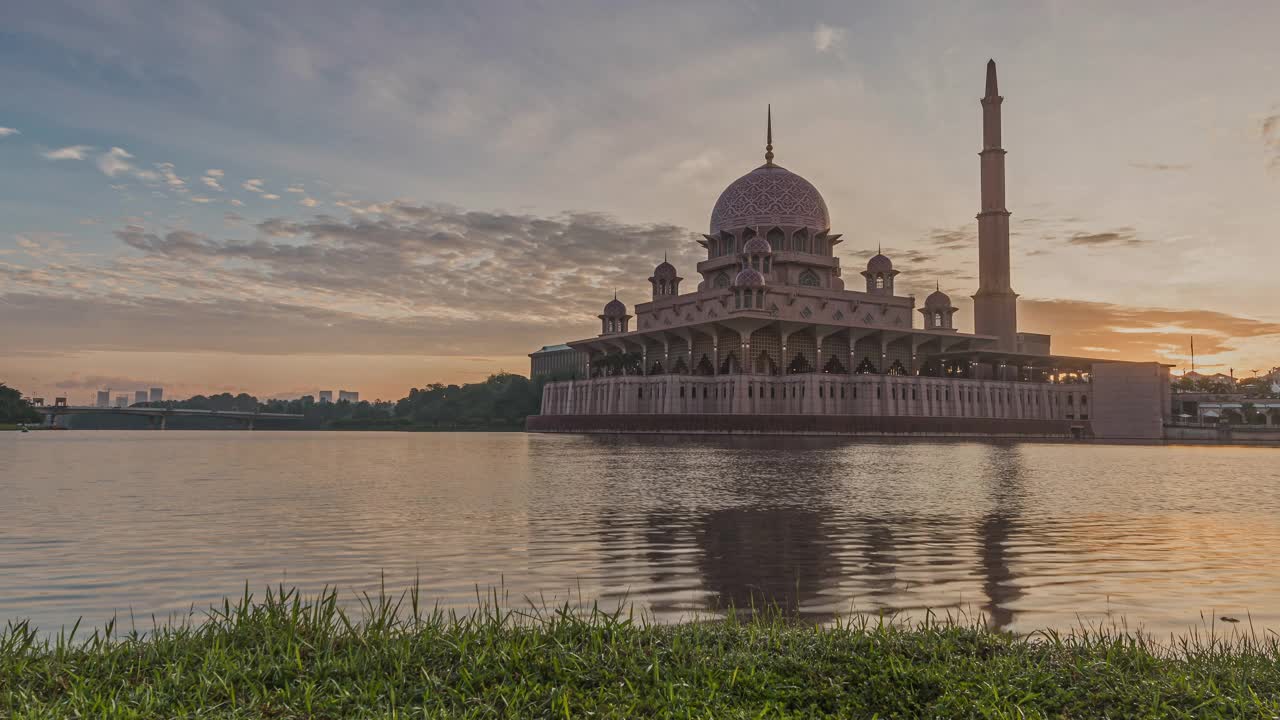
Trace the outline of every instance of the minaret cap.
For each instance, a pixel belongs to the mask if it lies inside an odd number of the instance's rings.
[[[986,69],[986,82],[985,97],[990,98],[998,97],[998,89],[996,65],[993,59],[989,59]]]
[[[774,156],[772,142],[771,117],[771,103],[767,107],[767,131],[765,160],[767,166],[772,166]]]

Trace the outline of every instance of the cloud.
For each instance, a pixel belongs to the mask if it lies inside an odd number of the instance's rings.
[[[310,208],[314,208],[321,203],[313,198],[309,197],[303,197],[299,202],[300,205]]]
[[[140,390],[152,387],[162,387],[172,384],[152,379],[139,379],[121,376],[101,375],[88,375],[86,376],[75,376],[55,382],[54,387],[61,390],[74,390],[121,389]]]
[[[115,177],[134,168],[128,161],[134,156],[120,147],[112,147],[105,153],[99,156],[97,160],[97,166],[107,177]]]
[[[214,202],[214,199],[209,197],[203,196],[194,196],[190,198],[192,202],[200,204],[206,204]]]
[[[224,175],[224,171],[220,169],[207,169],[204,174],[205,175],[211,177],[218,178],[222,178]]]
[[[42,156],[47,159],[52,160],[84,160],[88,152],[92,150],[92,146],[82,145],[74,145],[43,152]]]
[[[1118,246],[1129,246],[1134,247],[1146,244],[1147,242],[1137,237],[1134,228],[1121,228],[1115,231],[1095,233],[1075,233],[1066,240],[1069,245],[1091,247]]]
[[[1191,169],[1192,165],[1188,164],[1147,163],[1145,162],[1131,162],[1130,166],[1135,168],[1156,171],[1183,171]]]
[[[1263,119],[1261,123],[1261,137],[1265,147],[1272,155],[1269,161],[1269,167],[1280,168],[1280,114],[1274,114]]]
[[[293,185],[286,188],[286,192],[290,193],[301,194],[306,192],[304,187],[297,185]]]
[[[175,164],[168,162],[154,164],[166,185],[177,192],[186,192],[186,181],[175,174]]]
[[[976,249],[977,245],[976,229],[970,224],[956,229],[950,229],[934,228],[929,235],[929,243],[940,250],[948,251],[964,249],[965,250]]]
[[[207,187],[213,190],[221,192],[225,189],[221,185],[217,176],[212,176],[207,174],[201,178],[202,183]]]
[[[6,137],[12,135],[20,134],[20,131],[16,129],[8,127],[0,127],[0,137]]]
[[[243,190],[255,193],[261,193],[265,192],[263,187],[264,180],[255,178],[253,179],[249,179],[243,182],[241,186]]]
[[[261,197],[267,200],[278,200],[281,196],[277,194],[271,193],[264,193]]]
[[[843,43],[846,32],[844,28],[828,25],[824,23],[819,23],[816,27],[813,34],[813,41],[815,50],[820,53],[824,53],[839,48]]]
[[[1280,335],[1280,323],[1271,322],[1212,311],[1130,307],[1113,304],[1072,300],[1023,298],[1019,303],[1020,325],[1029,331],[1047,331],[1052,333],[1053,352],[1060,354],[1078,354],[1103,353],[1130,360],[1156,360],[1178,363],[1185,359],[1184,351],[1192,335],[1196,337],[1197,353],[1207,357],[1236,350],[1241,342],[1259,337]]]
[[[244,205],[243,201],[233,198],[228,200],[229,204],[233,206],[239,207]]]

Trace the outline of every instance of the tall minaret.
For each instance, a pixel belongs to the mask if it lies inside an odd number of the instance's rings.
[[[1001,146],[1001,106],[1003,99],[998,92],[995,60],[989,60],[986,69],[985,95],[981,100],[983,111],[983,148],[981,152],[981,211],[978,215],[979,288],[974,297],[975,333],[999,337],[997,349],[1016,352],[1017,332],[1016,305],[1017,294],[1011,289],[1010,274],[1009,212],[1005,203],[1005,176],[1004,157],[1006,152]]]

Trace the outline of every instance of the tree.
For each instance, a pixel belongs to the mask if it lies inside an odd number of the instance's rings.
[[[0,423],[32,423],[39,422],[41,418],[40,414],[23,398],[21,392],[0,382]]]

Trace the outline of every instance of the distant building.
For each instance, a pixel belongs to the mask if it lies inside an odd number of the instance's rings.
[[[116,396],[115,401],[114,407],[121,408],[128,407],[129,403],[129,398],[127,394],[121,394]]]
[[[321,403],[333,403],[333,391],[328,390],[318,392],[319,399],[318,402]]]
[[[96,406],[103,408],[110,407],[111,403],[110,390],[97,392]]]
[[[359,395],[358,391],[352,391],[338,390],[338,401],[347,401],[353,403],[359,403]]]
[[[156,403],[162,402],[163,396],[163,389],[159,387],[152,387],[149,391],[149,402]]]
[[[135,392],[134,404],[143,404],[148,402],[148,395],[147,391],[143,390],[139,390]]]
[[[554,376],[560,379],[581,378],[587,378],[587,367],[588,353],[576,350],[565,344],[555,345],[546,346],[530,354],[531,364],[531,379],[541,376]]]

